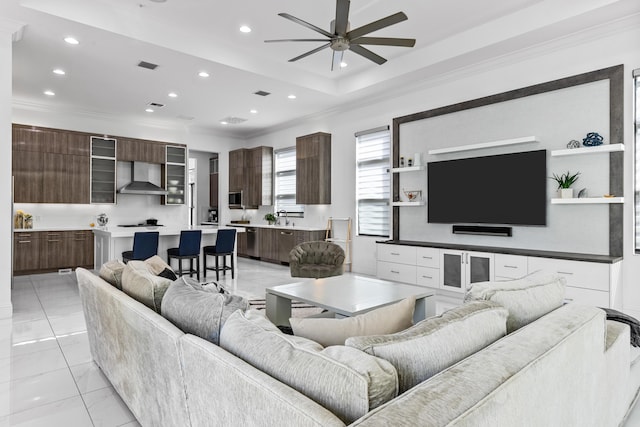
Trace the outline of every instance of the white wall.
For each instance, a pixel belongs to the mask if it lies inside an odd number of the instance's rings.
[[[328,216],[355,216],[355,132],[390,124],[393,118],[574,75],[620,64],[625,64],[625,142],[627,146],[625,153],[625,197],[627,201],[624,210],[625,247],[624,254],[624,311],[640,314],[640,287],[635,286],[636,277],[640,277],[640,263],[633,251],[633,173],[632,92],[631,70],[640,67],[640,50],[637,45],[640,35],[640,26],[622,26],[594,29],[579,35],[536,47],[452,73],[431,81],[408,83],[397,97],[365,101],[347,111],[308,120],[250,139],[249,146],[267,145],[279,148],[294,145],[296,136],[322,131],[332,133],[332,206],[308,209],[304,221],[322,225]],[[375,275],[376,238],[355,237],[353,247],[353,271]],[[595,227],[600,231],[609,226],[605,223],[591,222],[587,219],[581,220],[587,232]],[[479,236],[475,244],[488,244],[485,238]]]

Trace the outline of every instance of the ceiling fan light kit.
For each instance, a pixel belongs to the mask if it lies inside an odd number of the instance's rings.
[[[326,37],[325,39],[290,39],[264,40],[268,43],[279,42],[323,42],[324,44],[289,60],[289,62],[294,62],[328,48],[333,50],[331,69],[340,68],[344,52],[349,50],[379,65],[384,64],[387,60],[361,45],[395,46],[402,47],[413,47],[416,39],[404,38],[370,37],[363,37],[373,32],[390,26],[408,19],[404,12],[399,12],[350,31],[348,18],[350,6],[350,0],[336,0],[336,16],[330,25],[332,33],[286,13],[278,13],[282,17],[312,30]]]

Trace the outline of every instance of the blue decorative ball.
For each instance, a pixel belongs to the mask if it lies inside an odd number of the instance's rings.
[[[583,145],[586,146],[598,146],[603,144],[603,137],[596,132],[589,132],[583,140]]]

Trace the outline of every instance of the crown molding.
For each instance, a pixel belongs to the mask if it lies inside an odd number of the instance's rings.
[[[12,37],[12,41],[16,42],[21,40],[24,28],[26,24],[22,22],[4,17],[0,17],[0,34],[10,34]]]

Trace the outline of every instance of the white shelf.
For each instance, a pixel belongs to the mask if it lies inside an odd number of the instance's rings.
[[[392,202],[392,206],[409,206],[413,207],[420,206],[425,206],[426,202],[424,201],[420,201],[418,202]]]
[[[410,172],[425,170],[425,166],[423,165],[419,165],[421,166],[401,167],[397,168],[393,168],[392,167],[391,172],[395,173]]]
[[[461,146],[444,148],[431,150],[427,151],[429,155],[435,155],[480,149],[481,149],[512,145],[527,143],[538,142],[535,136],[529,136],[525,137],[502,140],[481,143]]]
[[[593,197],[591,198],[552,198],[551,201],[552,204],[615,204],[624,203],[624,197]]]
[[[568,149],[556,150],[551,151],[551,156],[565,156],[586,154],[590,154],[612,152],[617,152],[624,151],[624,144],[604,144],[599,146],[589,147],[584,147],[572,149]]]

